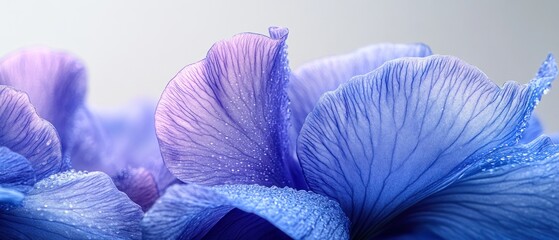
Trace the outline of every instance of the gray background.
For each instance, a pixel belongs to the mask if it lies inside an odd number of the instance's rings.
[[[45,46],[69,50],[84,60],[89,70],[89,103],[94,106],[106,107],[122,105],[140,96],[157,99],[168,81],[184,66],[204,58],[206,52],[213,43],[241,32],[266,33],[269,25],[287,26],[291,30],[288,41],[291,66],[295,68],[308,61],[320,57],[345,53],[370,44],[382,42],[423,42],[429,44],[435,53],[455,55],[480,68],[499,85],[510,79],[525,83],[531,79],[548,52],[559,54],[559,1],[360,1],[261,1],[150,1],[22,1],[0,1],[0,55],[28,46]],[[549,132],[559,131],[559,116],[554,105],[559,102],[559,87],[547,94],[537,110]]]

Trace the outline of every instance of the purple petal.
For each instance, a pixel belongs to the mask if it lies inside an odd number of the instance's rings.
[[[72,172],[66,172],[54,175],[37,183],[33,189],[28,193],[19,206],[15,207],[0,207],[0,237],[7,239],[87,239],[91,238],[100,239],[141,239],[140,221],[142,217],[142,212],[139,206],[135,204],[123,193],[117,190],[109,177],[101,172],[88,173]]]
[[[354,78],[334,92],[328,93],[322,97],[317,106],[307,118],[299,139],[298,155],[311,190],[336,199],[351,219],[353,237],[364,238],[376,235],[391,218],[420,200],[440,190],[456,179],[469,164],[473,164],[481,156],[499,147],[516,144],[534,107],[557,74],[557,66],[551,55],[543,64],[536,78],[527,85],[507,84],[502,89],[495,85],[479,70],[453,57],[435,56],[424,58],[409,58],[391,61],[369,74]]]
[[[12,189],[23,193],[27,192],[34,185],[36,180],[34,171],[29,161],[19,154],[12,152],[8,148],[4,147],[0,147],[0,187]]]
[[[32,103],[36,108],[38,115],[52,123],[60,135],[63,149],[63,151],[72,144],[72,132],[74,116],[77,109],[83,104],[86,90],[86,79],[84,65],[74,57],[68,54],[47,49],[30,49],[14,53],[3,59],[0,63],[0,84],[10,86],[27,93]]]
[[[304,65],[295,71],[291,78],[288,90],[291,106],[292,114],[291,121],[296,133],[299,133],[306,117],[312,110],[322,95],[329,91],[335,90],[339,86],[352,78],[352,77],[368,73],[382,65],[387,61],[402,57],[423,57],[431,55],[431,50],[427,45],[421,44],[385,44],[372,45],[349,54],[321,59]]]
[[[29,102],[27,95],[23,93],[8,87],[0,85],[0,146],[4,146],[26,158],[34,169],[37,180],[42,179],[52,174],[68,169],[67,163],[62,161],[61,150],[61,146],[56,132],[53,126],[48,122],[40,118],[35,111],[35,109]]]
[[[135,169],[128,169],[121,172],[117,177],[113,178],[115,184],[118,189],[123,192],[127,194],[129,198],[137,204],[141,206],[144,212],[148,210],[155,202],[159,196],[159,191],[157,185],[153,176],[145,169],[141,168]]]
[[[166,88],[160,100],[156,113],[156,128],[163,158],[172,173],[180,180],[207,185],[230,183],[240,183],[284,186],[289,184],[290,180],[287,164],[291,161],[287,153],[287,107],[288,101],[285,89],[288,79],[288,70],[285,47],[287,30],[271,28],[274,39],[255,34],[240,34],[231,39],[216,43],[209,51],[206,59],[188,66],[179,72]]]

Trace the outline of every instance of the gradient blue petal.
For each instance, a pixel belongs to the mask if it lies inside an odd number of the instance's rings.
[[[302,190],[298,191],[290,188],[267,187],[256,185],[226,185],[207,187],[190,184],[188,185],[172,185],[167,191],[147,213],[142,221],[143,236],[147,239],[195,239],[202,238],[225,215],[233,209],[237,208],[245,212],[254,214],[266,220],[289,236],[295,239],[347,239],[349,235],[349,225],[346,217],[336,202],[320,195]]]
[[[418,226],[431,230],[445,239],[555,239],[559,234],[559,168],[559,145],[553,145],[549,139],[542,137],[527,145],[516,146],[500,149],[483,158],[482,164],[464,177],[442,191],[431,196],[420,203],[402,218],[406,224]]]
[[[288,101],[285,89],[288,81],[289,70],[287,64],[285,44],[287,29],[271,28],[272,38],[261,35],[247,33],[237,35],[230,39],[216,43],[208,52],[206,59],[186,67],[177,74],[167,86],[163,93],[156,111],[156,128],[162,155],[167,166],[174,175],[182,181],[208,185],[214,185],[230,183],[287,186],[290,181],[289,164],[292,163],[287,153],[288,141],[287,135]]]
[[[68,169],[68,163],[62,160],[61,147],[57,133],[52,125],[38,116],[34,108],[30,103],[26,94],[5,86],[0,85],[0,146],[4,146],[26,158],[34,169],[37,180],[42,179],[52,174]]]
[[[70,172],[59,173],[36,183],[34,189],[27,193],[20,206],[14,207],[0,207],[0,236],[7,239],[141,239],[140,221],[142,217],[142,212],[139,206],[135,204],[123,193],[117,190],[109,177],[103,173],[97,172],[90,173]]]
[[[9,55],[0,61],[0,84],[11,86],[27,93],[32,103],[36,108],[39,115],[54,125],[61,138],[63,152],[73,144],[72,134],[74,115],[77,109],[83,105],[85,99],[86,85],[86,77],[84,65],[75,57],[66,53],[44,48],[29,49],[22,50]]]
[[[421,44],[395,44],[384,43],[369,46],[358,50],[349,54],[330,57],[314,61],[306,64],[296,70],[291,77],[288,89],[289,97],[292,103],[290,106],[292,111],[291,121],[296,133],[299,133],[306,117],[312,110],[322,95],[327,92],[335,89],[355,76],[368,73],[382,65],[387,61],[403,57],[424,57],[432,54],[430,49],[427,45]]]
[[[335,91],[324,95],[306,120],[298,142],[298,155],[311,190],[337,200],[352,221],[352,237],[369,237],[378,234],[386,223],[397,214],[415,203],[440,190],[456,179],[463,171],[479,157],[499,147],[515,144],[520,137],[534,107],[557,74],[557,66],[551,55],[544,63],[535,79],[525,86],[510,82],[501,88],[495,85],[478,69],[455,58],[446,56],[433,56],[424,58],[410,58],[391,61],[367,75],[356,77]]]
[[[29,161],[19,154],[12,151],[5,147],[0,147],[0,187],[7,188],[24,193],[30,190],[35,183],[36,180],[34,171]]]
[[[543,126],[540,119],[538,118],[536,114],[532,114],[532,115],[528,121],[527,126],[523,133],[519,142],[523,144],[526,144],[531,142],[543,134]]]

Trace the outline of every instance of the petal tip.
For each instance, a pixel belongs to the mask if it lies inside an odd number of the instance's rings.
[[[288,28],[283,27],[271,26],[273,27],[269,27],[269,29],[270,37],[274,39],[280,39],[285,40],[287,37],[289,32]]]

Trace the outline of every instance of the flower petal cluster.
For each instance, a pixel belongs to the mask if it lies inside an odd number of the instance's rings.
[[[363,49],[352,54],[314,62],[294,72],[289,71],[286,49],[287,29],[270,28],[270,37],[254,34],[242,34],[215,44],[204,60],[186,67],[177,74],[164,91],[156,111],[156,128],[163,158],[172,174],[189,185],[176,185],[169,189],[146,214],[142,222],[144,237],[149,238],[195,238],[221,236],[244,238],[274,236],[301,239],[333,239],[419,236],[449,238],[551,238],[559,234],[558,175],[559,148],[546,137],[530,136],[525,130],[531,118],[532,111],[557,75],[557,66],[551,54],[543,63],[535,78],[526,85],[509,82],[501,88],[492,83],[480,70],[454,57],[431,55],[430,49],[423,44],[401,45],[384,44]]]
[[[0,61],[0,237],[8,239],[59,239],[63,238],[82,239],[141,239],[140,222],[142,215],[140,207],[134,203],[123,193],[116,188],[109,176],[101,172],[85,172],[70,170],[71,150],[79,139],[72,133],[75,125],[74,119],[83,105],[85,80],[82,64],[75,58],[65,53],[45,49],[23,50]]]

